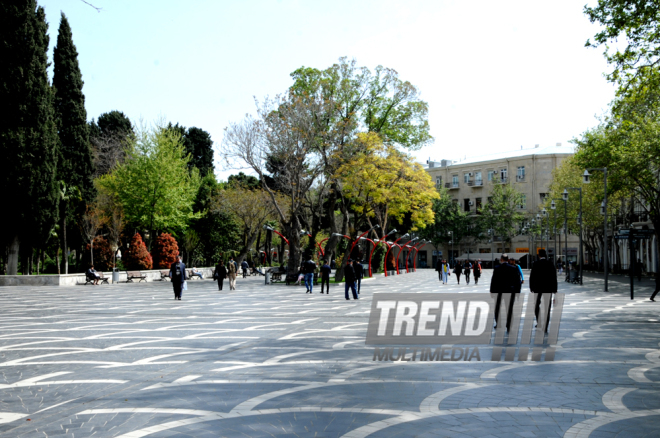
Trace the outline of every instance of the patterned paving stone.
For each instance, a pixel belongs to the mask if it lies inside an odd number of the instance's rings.
[[[163,282],[63,288],[0,288],[0,436],[5,437],[240,437],[566,437],[570,438],[660,436],[660,335],[657,303],[648,302],[652,284],[646,280],[637,288],[637,299],[630,301],[626,279],[611,279],[609,293],[602,292],[602,279],[586,277],[584,286],[559,283],[566,298],[555,362],[490,362],[491,347],[480,347],[482,362],[374,362],[372,349],[364,344],[372,296],[378,292],[435,293],[487,293],[491,273],[486,272],[479,285],[440,284],[434,272],[422,270],[415,273],[365,280],[360,301],[345,301],[341,287],[332,287],[330,295],[305,294],[302,287],[263,284],[262,278],[239,279],[238,291],[219,291],[212,281],[193,281],[181,301],[174,301],[170,283]]]

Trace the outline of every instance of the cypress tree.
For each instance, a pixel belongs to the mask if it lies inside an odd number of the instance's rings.
[[[53,94],[47,76],[49,36],[43,8],[37,8],[36,0],[25,0],[21,2],[0,2],[0,106],[3,116],[0,120],[0,148],[3,158],[0,162],[0,179],[3,189],[4,201],[12,210],[4,219],[3,243],[9,247],[7,273],[12,275],[17,273],[19,250],[23,261],[23,270],[26,274],[34,247],[42,247],[57,219],[58,196],[56,179],[57,157],[57,144],[53,108]]]
[[[61,163],[59,169],[58,176],[68,191],[76,187],[85,203],[81,207],[94,201],[95,191],[93,184],[93,175],[94,171],[89,136],[89,128],[84,104],[85,99],[82,91],[83,81],[78,62],[78,53],[73,41],[71,28],[65,15],[62,12],[57,42],[54,51],[54,67],[53,86],[55,90],[55,108],[57,116],[57,125],[60,144]],[[63,253],[67,255],[67,221],[72,222],[74,212],[69,207],[70,202],[64,201],[61,206],[60,234]],[[65,255],[63,259],[63,271],[68,274],[68,259]]]

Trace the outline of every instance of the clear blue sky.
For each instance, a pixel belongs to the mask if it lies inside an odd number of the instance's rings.
[[[254,99],[281,93],[291,84],[289,74],[301,65],[326,69],[342,55],[357,59],[359,64],[372,68],[380,64],[398,71],[401,78],[415,84],[430,107],[429,122],[436,143],[414,154],[421,160],[462,157],[568,141],[597,123],[595,116],[604,112],[615,91],[601,75],[608,68],[599,50],[584,48],[584,42],[598,30],[582,14],[582,0],[557,0],[552,2],[512,1],[386,1],[301,0],[169,1],[88,0],[102,9],[100,13],[79,0],[39,0],[46,10],[51,36],[51,52],[56,40],[60,11],[66,13],[71,25],[85,85],[86,106],[89,119],[111,110],[121,110],[134,121],[152,122],[159,118],[186,126],[195,126],[209,131],[218,145],[227,124],[255,111]],[[229,173],[218,171],[224,179]]]

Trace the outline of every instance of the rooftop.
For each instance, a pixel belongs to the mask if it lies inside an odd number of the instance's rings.
[[[468,164],[499,160],[503,159],[518,158],[527,156],[561,154],[574,154],[575,150],[573,145],[560,145],[556,146],[537,147],[499,152],[471,157],[467,157],[460,160],[453,160],[453,164],[449,164],[454,166]],[[440,165],[440,160],[429,160],[436,163],[433,168],[445,167]],[[428,163],[424,164],[424,168],[429,168]],[[452,160],[445,160],[451,162]]]

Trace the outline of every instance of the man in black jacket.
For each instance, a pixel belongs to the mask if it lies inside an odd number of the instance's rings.
[[[227,276],[227,270],[222,260],[221,259],[215,268],[215,271],[214,276],[218,283],[219,290],[223,290],[223,284],[224,280]]]
[[[182,260],[182,258],[179,254],[177,262],[172,263],[169,274],[173,287],[175,298],[175,300],[181,300],[182,291],[183,283],[187,280],[186,267]]]
[[[495,322],[498,323],[502,298],[502,294],[506,293],[510,294],[510,299],[507,313],[506,326],[508,332],[511,321],[513,306],[516,294],[520,293],[521,286],[519,272],[517,268],[508,264],[508,254],[502,254],[500,259],[502,263],[494,269],[490,287],[490,294],[497,294],[495,310]]]
[[[549,300],[544,330],[547,332],[548,325],[552,301],[552,294],[556,293],[558,288],[556,268],[551,261],[547,259],[547,254],[545,249],[539,249],[539,259],[533,263],[529,279],[529,286],[532,293],[538,294],[535,307],[535,313],[538,326],[540,304],[544,292]]]
[[[358,298],[355,285],[355,272],[353,266],[353,261],[349,258],[344,270],[345,284],[345,299],[348,300],[350,299],[348,294],[349,288],[352,290],[353,297],[356,301]]]

